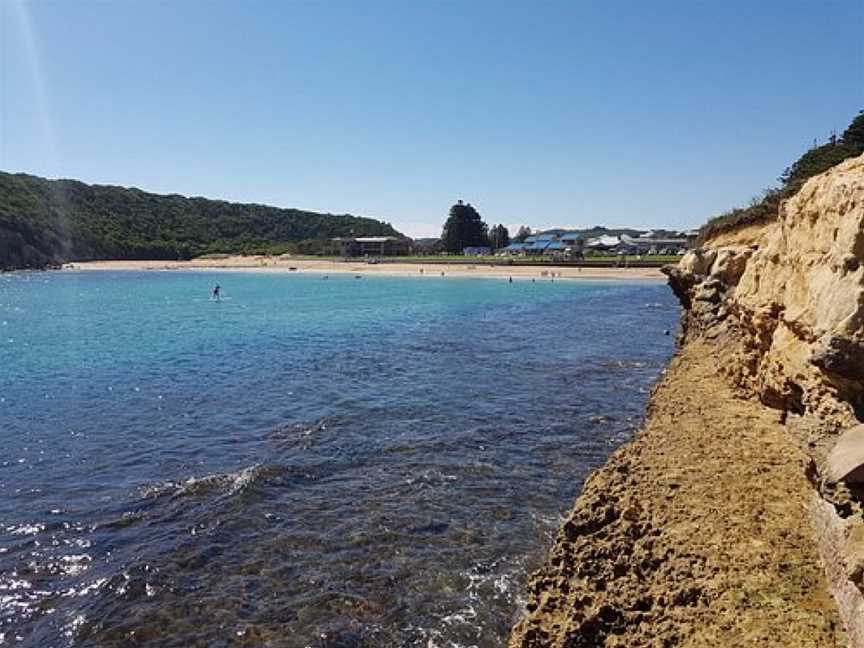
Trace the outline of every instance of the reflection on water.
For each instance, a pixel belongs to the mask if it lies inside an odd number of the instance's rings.
[[[0,276],[0,331],[3,368],[0,381],[0,644],[34,646],[218,645],[329,646],[500,646],[519,609],[527,573],[535,566],[584,479],[637,426],[649,388],[671,354],[676,307],[663,285],[377,278],[362,282],[334,277],[221,274],[97,274],[55,273]],[[232,299],[219,305],[200,298],[217,281]]]

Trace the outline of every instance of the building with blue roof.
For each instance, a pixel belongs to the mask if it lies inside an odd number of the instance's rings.
[[[533,255],[542,254],[545,249],[551,242],[550,240],[541,238],[542,237],[536,237],[534,242],[526,247],[526,253]]]
[[[533,234],[525,238],[524,243],[513,243],[502,250],[503,253],[524,256],[548,255],[563,260],[583,259],[584,251],[611,254],[645,254],[649,255],[660,254],[683,254],[686,249],[693,246],[693,238],[690,232],[680,233],[668,233],[664,231],[652,231],[634,237],[624,233],[617,235],[603,234],[586,240],[584,236],[576,232],[564,232],[556,230],[550,232]]]
[[[574,233],[562,233],[555,232],[530,235],[521,243],[511,243],[501,251],[507,254],[523,256],[532,256],[547,255],[556,257],[573,259],[582,257],[583,238],[579,235]]]
[[[503,252],[504,251],[511,254],[515,254],[523,252],[526,248],[527,244],[523,242],[514,242],[503,248]]]

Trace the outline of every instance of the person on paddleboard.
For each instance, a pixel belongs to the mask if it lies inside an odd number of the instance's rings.
[[[217,284],[214,288],[212,293],[214,301],[221,301],[221,289],[220,285]]]

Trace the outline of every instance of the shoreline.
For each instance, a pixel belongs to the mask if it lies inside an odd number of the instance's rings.
[[[467,263],[430,264],[401,262],[371,264],[361,261],[345,261],[302,259],[290,260],[259,256],[232,256],[227,258],[184,261],[137,260],[133,261],[89,261],[64,264],[63,270],[98,271],[226,271],[280,273],[348,274],[372,276],[453,277],[499,278],[519,280],[533,279],[604,280],[630,280],[656,282],[665,282],[666,278],[659,268],[561,267],[551,266],[547,268],[532,266],[491,265]]]
[[[720,369],[729,358],[720,345],[695,339],[681,347],[652,391],[643,427],[586,480],[582,492],[561,527],[542,567],[530,577],[525,614],[512,630],[509,648],[562,648],[566,646],[761,646],[840,647],[844,642],[843,626],[832,598],[809,520],[815,497],[806,475],[807,457],[786,432],[779,413],[752,399],[744,399],[725,381]]]

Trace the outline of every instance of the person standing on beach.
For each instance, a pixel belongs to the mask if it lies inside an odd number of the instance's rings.
[[[221,288],[219,284],[218,284],[214,287],[212,295],[215,301],[221,301]]]

